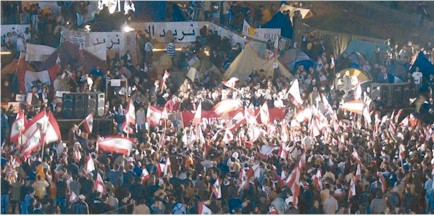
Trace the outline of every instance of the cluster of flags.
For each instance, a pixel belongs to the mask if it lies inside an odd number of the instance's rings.
[[[52,113],[44,110],[30,120],[25,117],[23,110],[20,109],[16,119],[12,125],[10,140],[12,143],[16,143],[22,159],[26,160],[29,157],[35,152],[41,149],[43,145],[48,143],[60,141],[61,137],[60,129],[58,124]]]

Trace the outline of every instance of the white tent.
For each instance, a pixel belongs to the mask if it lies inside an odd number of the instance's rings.
[[[235,59],[231,64],[224,74],[224,79],[226,80],[232,77],[236,77],[242,80],[246,80],[253,71],[254,70],[259,72],[262,68],[264,71],[264,75],[267,77],[272,77],[274,74],[274,70],[276,67],[279,68],[280,72],[283,76],[289,78],[293,76],[277,59],[273,58],[268,60],[261,58],[254,48],[250,44],[246,44],[245,48],[242,51]]]

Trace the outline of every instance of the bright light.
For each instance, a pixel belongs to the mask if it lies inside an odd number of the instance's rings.
[[[130,32],[135,30],[136,29],[129,27],[131,26],[125,25],[122,27],[122,31],[125,32]]]
[[[90,25],[85,25],[85,27],[84,27],[87,32],[90,32],[91,28],[90,29]]]
[[[9,51],[2,51],[1,50],[0,55],[9,55],[12,53]]]

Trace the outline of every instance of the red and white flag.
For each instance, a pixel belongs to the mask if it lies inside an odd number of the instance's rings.
[[[319,170],[318,168],[317,172],[313,178],[313,183],[316,190],[318,191],[322,190],[322,176],[320,168]]]
[[[159,125],[160,120],[162,116],[162,110],[161,110],[156,107],[149,105],[147,111],[147,121],[149,124],[149,125],[154,127],[158,125]]]
[[[167,174],[170,168],[171,164],[170,158],[168,156],[165,160],[165,163],[158,162],[160,163],[157,166],[157,172],[158,176],[161,176],[161,174],[164,174],[164,176]]]
[[[212,191],[214,195],[217,199],[220,199],[222,197],[221,190],[221,185],[220,180],[218,177],[212,187]]]
[[[297,116],[296,114],[295,118],[299,123],[305,122],[307,122],[311,121],[313,114],[313,109],[308,107],[309,108],[306,108],[297,113]]]
[[[261,123],[265,125],[267,125],[270,121],[270,115],[267,102],[263,102],[265,103],[260,107],[260,115]]]
[[[351,153],[351,157],[358,163],[361,163],[361,160],[357,151],[354,149],[352,155]]]
[[[168,120],[168,113],[166,108],[165,106],[161,114],[161,119],[164,120]]]
[[[11,143],[17,143],[20,145],[22,144],[19,139],[19,135],[23,133],[28,123],[28,121],[24,114],[24,111],[21,109],[19,109],[19,112],[18,112],[15,120],[12,125],[11,129],[10,140]]]
[[[105,192],[105,185],[103,180],[99,172],[98,171],[97,176],[95,182],[94,189],[96,192],[103,193]]]
[[[222,142],[227,143],[233,140],[234,136],[233,134],[229,129],[228,127],[225,131],[222,141]]]
[[[397,114],[394,118],[394,122],[397,123],[398,123],[400,116],[402,115],[403,109],[400,109]]]
[[[42,135],[40,127],[40,125],[33,130],[31,132],[27,131],[27,135],[30,137],[23,143],[23,147],[21,149],[21,155],[24,161],[29,157],[30,157],[32,153],[39,150],[42,145],[41,138],[42,140]]]
[[[198,107],[197,108],[193,119],[192,122],[193,125],[196,126],[201,123],[202,107],[202,103],[200,102]]]
[[[171,75],[166,69],[162,78],[162,79],[164,83]]]
[[[292,191],[293,195],[293,204],[294,206],[298,206],[298,197],[300,193],[300,167],[298,166],[296,166],[288,177],[287,181],[286,179],[286,184],[288,188]]]
[[[242,107],[242,104],[240,100],[230,99],[226,99],[221,101],[213,107],[214,112],[218,115],[221,116],[223,116],[228,113],[232,111],[234,111]]]
[[[28,156],[35,151],[39,150],[43,143],[47,144],[52,142],[56,142],[61,140],[60,128],[56,120],[51,112],[47,113],[44,109],[29,122],[27,127],[21,136],[23,143],[22,152],[21,150],[22,155]]]
[[[278,156],[281,158],[286,159],[288,156],[289,152],[289,148],[287,148],[287,146],[285,142],[281,142],[281,144],[278,152]]]
[[[125,118],[125,120],[123,124],[122,125],[122,131],[124,131],[126,133],[134,133],[133,127],[134,129],[136,122],[136,115],[135,108],[133,102],[134,101],[130,99],[130,101],[126,109]]]
[[[95,167],[94,162],[90,154],[89,154],[87,158],[84,171],[87,173],[85,174],[88,174],[95,170]]]
[[[209,209],[206,205],[201,202],[198,205],[198,214],[203,215],[211,215],[212,213],[211,209]]]
[[[97,141],[97,150],[100,150],[106,152],[113,152],[125,155],[129,155],[134,145],[133,141],[127,138],[118,136],[108,136]]]
[[[351,180],[349,191],[348,197],[348,201],[354,196],[356,195],[356,189],[355,184],[353,180]]]
[[[92,133],[93,127],[93,123],[94,119],[93,121],[94,114],[92,113],[91,113],[84,119],[84,123],[83,123],[85,128],[88,133]]]
[[[228,128],[232,131],[233,131],[237,129],[242,125],[246,123],[246,121],[243,110],[240,110],[232,117],[228,125]]]
[[[407,117],[403,119],[399,125],[403,127],[408,127],[409,125],[409,118],[407,115]]]
[[[254,114],[254,110],[248,109],[250,108],[245,107],[244,109],[244,113],[246,121],[247,124],[249,125],[253,125],[257,124],[257,122],[256,118]]]
[[[291,94],[294,99],[294,104],[297,106],[299,106],[303,104],[303,101],[301,97],[300,92],[299,86],[298,79],[295,79],[295,80],[289,90],[288,93]]]
[[[355,176],[355,182],[359,181],[361,178],[361,167],[360,162],[357,166],[357,168]]]
[[[142,184],[148,180],[150,178],[149,173],[146,168],[144,168],[142,169],[141,180]]]
[[[236,77],[233,77],[231,78],[230,79],[226,81],[222,81],[222,83],[226,86],[230,88],[235,88],[236,82],[240,80]]]
[[[402,163],[405,158],[405,152],[406,150],[404,145],[402,144],[400,144],[399,147],[399,158],[401,162]]]

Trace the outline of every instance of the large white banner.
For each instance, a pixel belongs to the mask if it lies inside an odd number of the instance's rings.
[[[38,80],[45,84],[50,85],[51,83],[50,77],[47,69],[43,71],[39,72],[26,71],[24,79],[25,79],[25,84],[26,92],[29,92],[34,85],[33,82],[37,81]]]
[[[261,41],[267,42],[268,40],[275,41],[278,36],[279,38],[281,34],[281,30],[280,29],[268,28],[255,28],[251,27],[244,19],[243,29],[242,34],[248,37]]]
[[[106,61],[107,53],[107,49],[105,44],[100,44],[98,45],[86,47],[83,49],[91,53],[100,59]]]
[[[120,52],[121,50],[121,43],[123,43],[123,33],[121,32],[91,32],[89,35],[89,46],[94,46],[102,44],[106,44],[107,51],[111,51]],[[123,52],[122,55],[124,54]]]
[[[142,30],[148,30],[152,38],[158,40],[156,41],[164,42],[166,37],[170,37],[171,34],[175,40],[175,42],[186,43],[196,42],[196,37],[200,36],[200,29],[203,25],[199,27],[199,22],[148,22],[143,24],[143,26],[133,26]]]
[[[56,51],[56,48],[51,47],[42,45],[32,44],[28,43],[26,49],[26,51],[25,60],[29,62],[30,61],[34,61],[39,62],[44,61],[52,54]]]
[[[70,42],[74,44],[81,45],[82,48],[89,46],[88,40],[89,36],[89,34],[85,32],[78,31],[74,31],[67,28],[63,28],[62,31],[62,38],[61,40]]]
[[[144,22],[137,22],[135,23],[131,23],[131,25],[134,29],[143,31],[146,30],[150,33],[151,37],[159,42],[164,42],[168,34],[172,34],[174,39],[175,37],[175,42],[182,43],[191,43],[196,41],[198,36],[200,36],[200,30],[203,26],[207,26],[208,30],[211,30],[223,38],[225,37],[229,39],[234,46],[236,43],[240,43],[242,48],[247,39],[215,24],[210,22]]]
[[[11,33],[16,32],[18,34],[24,34],[26,28],[29,28],[30,30],[30,25],[1,25],[1,33],[2,37],[7,35],[7,33]]]

